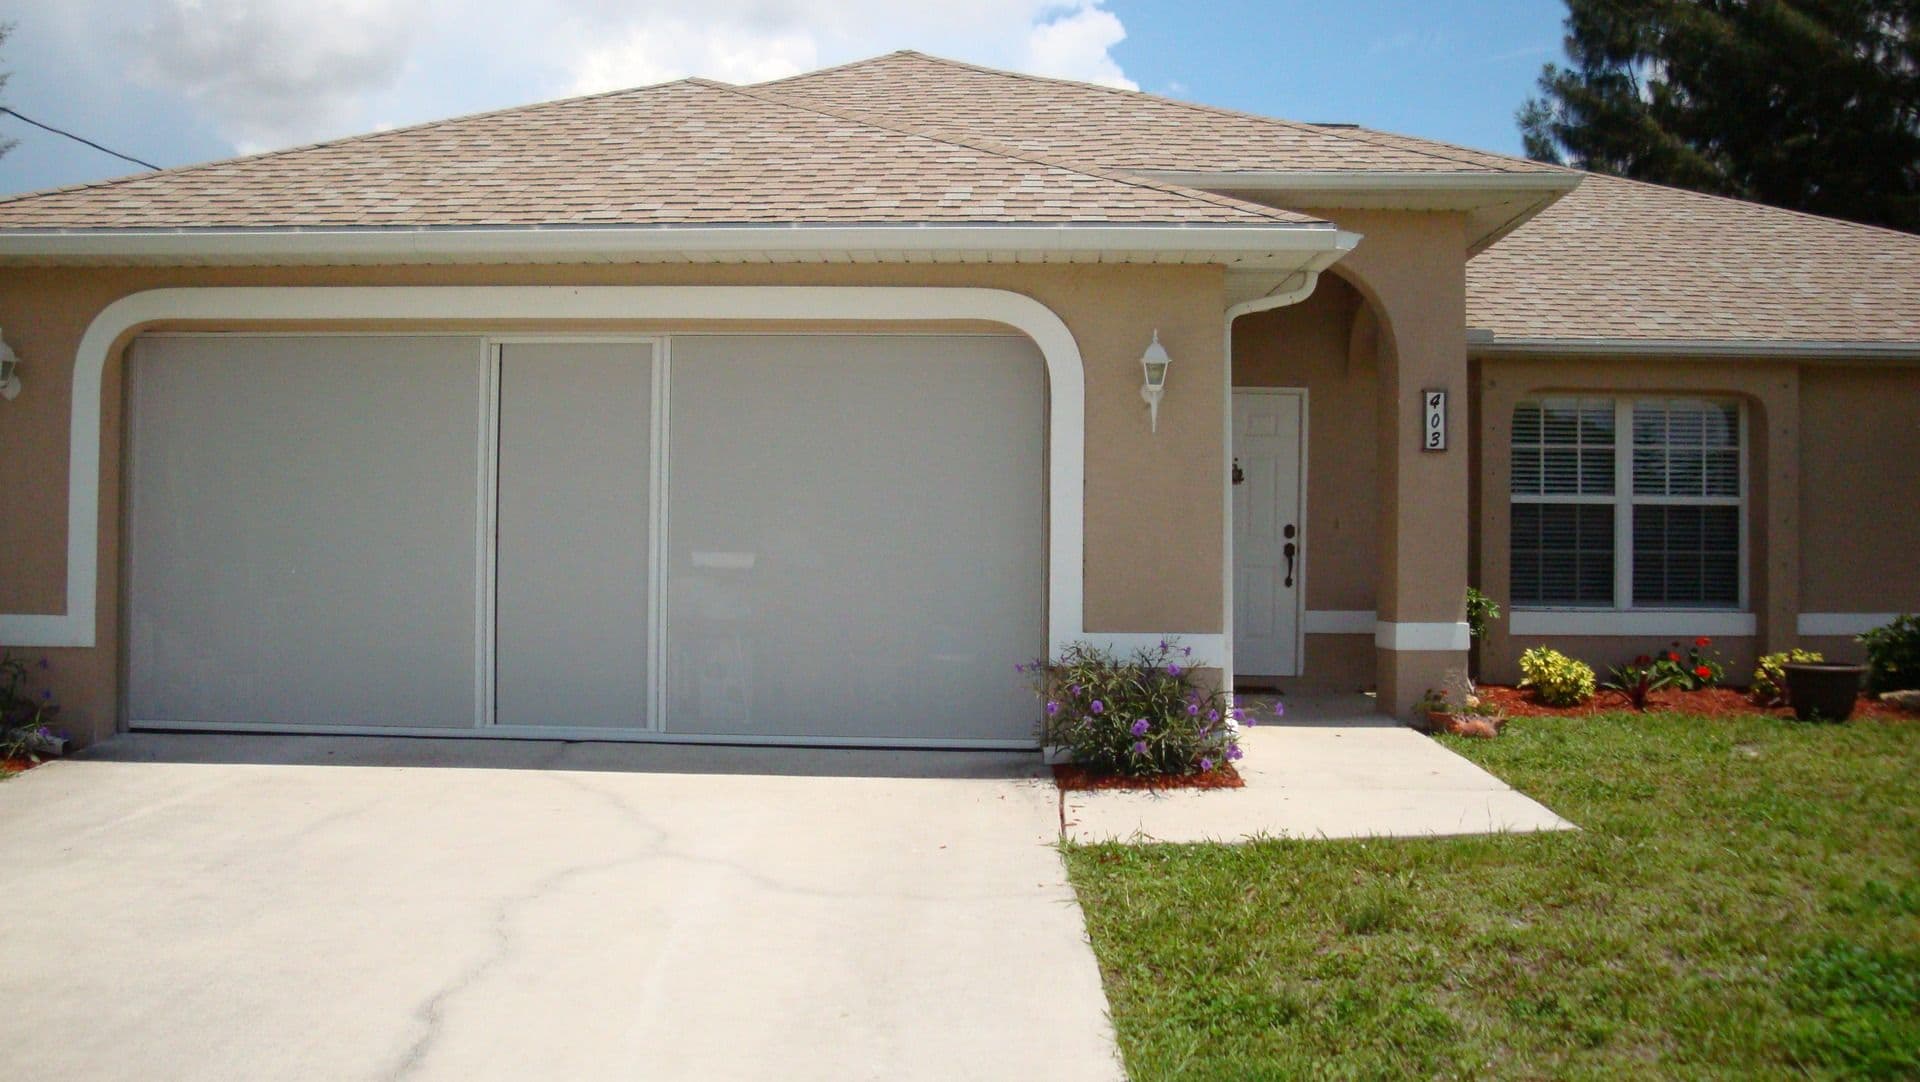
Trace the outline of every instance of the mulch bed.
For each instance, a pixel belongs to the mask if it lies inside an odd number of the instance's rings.
[[[1064,791],[1113,790],[1231,789],[1244,787],[1245,781],[1231,765],[1221,766],[1208,773],[1135,777],[1092,772],[1076,764],[1057,764],[1052,767],[1057,787]]]
[[[40,764],[24,758],[0,759],[0,774],[11,774],[23,772]]]
[[[1714,717],[1734,715],[1763,715],[1790,718],[1794,716],[1791,707],[1759,707],[1742,691],[1725,687],[1714,687],[1693,691],[1666,689],[1652,693],[1648,706],[1649,711],[1663,711]],[[1631,704],[1619,693],[1602,690],[1588,703],[1572,707],[1553,707],[1539,702],[1529,690],[1499,685],[1481,685],[1476,690],[1486,707],[1510,717],[1550,716],[1586,716],[1632,710]],[[1863,695],[1857,703],[1853,719],[1882,720],[1913,720],[1920,716]]]

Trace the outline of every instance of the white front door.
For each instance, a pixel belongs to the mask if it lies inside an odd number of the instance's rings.
[[[1304,445],[1304,391],[1234,390],[1232,442],[1233,453],[1234,665],[1239,676],[1291,676],[1300,673],[1300,633],[1303,552],[1302,466]]]

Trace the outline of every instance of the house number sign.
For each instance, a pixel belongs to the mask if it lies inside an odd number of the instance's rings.
[[[1446,450],[1446,436],[1447,392],[1443,390],[1430,390],[1422,391],[1423,408],[1422,451],[1441,452]]]

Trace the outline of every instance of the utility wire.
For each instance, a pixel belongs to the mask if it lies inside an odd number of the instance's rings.
[[[0,106],[0,113],[5,113],[34,126],[75,141],[110,155],[142,166],[154,170],[160,170],[162,167],[135,157],[115,151],[83,137],[32,119],[9,107]]]

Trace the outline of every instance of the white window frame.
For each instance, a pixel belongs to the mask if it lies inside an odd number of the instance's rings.
[[[1514,493],[1510,463],[1505,483],[1509,504],[1572,504],[1611,505],[1614,510],[1614,584],[1612,605],[1514,605],[1513,633],[1664,634],[1677,627],[1681,633],[1753,634],[1750,604],[1750,455],[1749,418],[1746,402],[1724,396],[1680,394],[1632,394],[1570,393],[1528,397],[1515,402],[1514,409],[1558,400],[1611,399],[1614,410],[1614,486],[1609,495]],[[1637,504],[1676,506],[1736,506],[1738,510],[1738,600],[1731,606],[1637,604],[1633,594],[1633,510]],[[1737,496],[1635,496],[1633,489],[1633,408],[1641,402],[1703,401],[1736,406],[1739,444]],[[1616,614],[1636,619],[1592,619]],[[1550,618],[1528,617],[1524,614],[1561,614]]]

